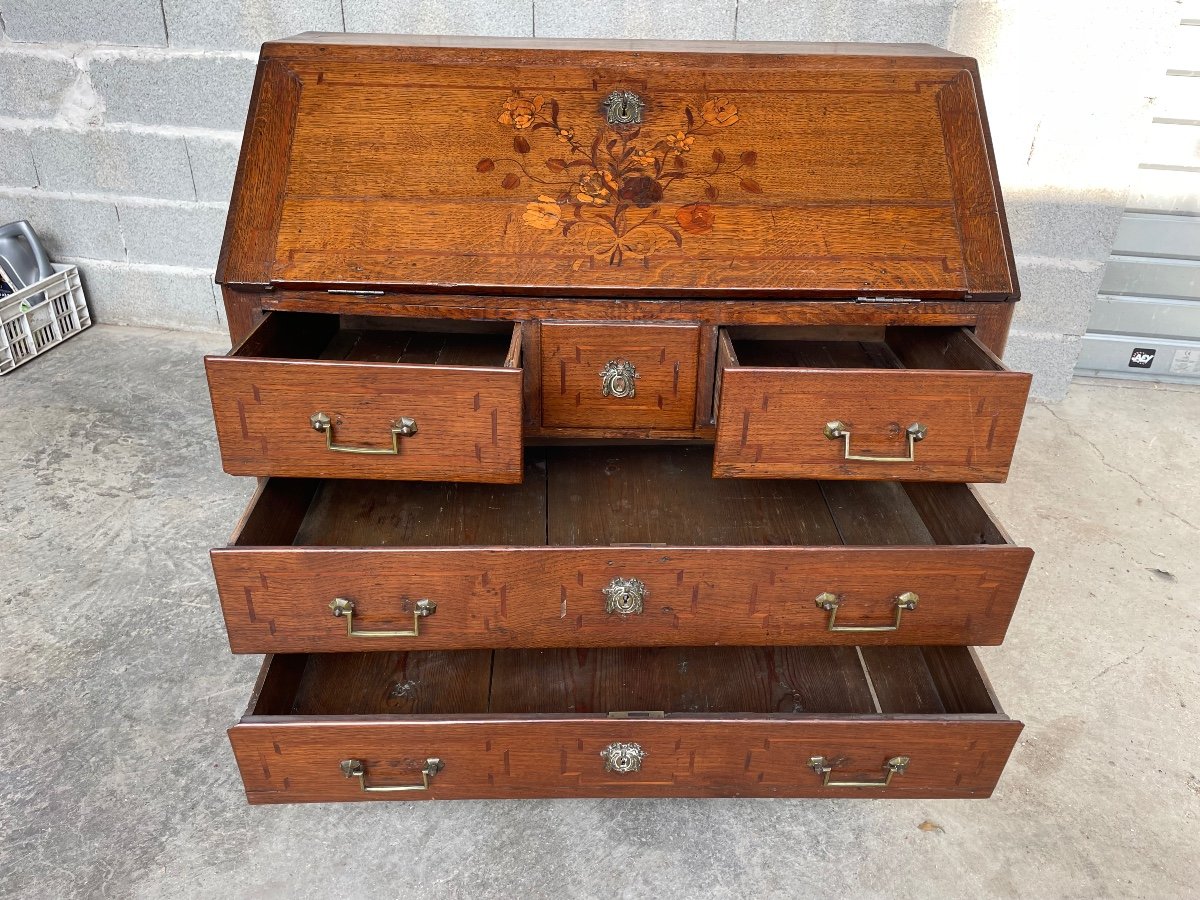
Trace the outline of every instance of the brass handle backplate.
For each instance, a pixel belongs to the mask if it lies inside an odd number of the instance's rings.
[[[637,743],[625,743],[618,742],[607,745],[599,754],[604,761],[604,771],[622,774],[639,771],[642,763],[647,754]]]
[[[401,417],[392,423],[390,431],[392,444],[390,448],[361,447],[337,444],[334,440],[334,426],[332,420],[326,413],[319,411],[310,416],[310,424],[314,430],[325,433],[326,449],[337,452],[372,455],[400,455],[400,438],[414,436],[418,430],[416,421],[409,417]]]
[[[602,396],[622,399],[636,397],[636,388],[635,381],[640,377],[634,365],[627,360],[617,359],[608,362],[599,374],[602,382]]]
[[[602,591],[606,597],[606,613],[610,614],[629,615],[641,614],[644,609],[644,602],[647,592],[646,585],[641,580],[634,578],[614,577]]]
[[[341,761],[340,766],[343,775],[347,778],[357,778],[363,792],[380,793],[422,791],[428,790],[430,779],[444,768],[444,764],[440,758],[427,758],[421,771],[422,783],[409,785],[367,785],[367,769],[360,759],[349,759]]]
[[[844,459],[850,461],[885,462],[915,462],[915,443],[923,440],[927,436],[928,427],[918,422],[911,423],[905,430],[907,441],[907,455],[895,457],[853,454],[850,447],[851,429],[839,419],[825,423],[824,434],[830,440],[844,440]]]
[[[414,624],[412,630],[355,631],[353,624],[355,605],[353,600],[339,597],[334,599],[329,605],[334,617],[345,618],[347,636],[358,638],[418,637],[420,632],[420,620],[436,612],[437,606],[434,601],[426,599],[417,600],[413,610]]]
[[[885,787],[889,785],[895,775],[904,773],[910,762],[910,758],[906,756],[895,756],[885,761],[882,767],[885,773],[882,779],[863,781],[831,781],[835,762],[829,764],[824,756],[816,756],[810,758],[808,765],[819,775],[823,777],[822,786],[829,787],[863,788],[876,787]]]
[[[836,625],[837,612],[843,600],[840,595],[824,591],[816,597],[816,607],[829,612],[827,631],[840,633],[891,632],[899,630],[902,616],[905,611],[916,610],[920,597],[912,591],[905,591],[894,598],[895,618],[891,624],[883,625]]]

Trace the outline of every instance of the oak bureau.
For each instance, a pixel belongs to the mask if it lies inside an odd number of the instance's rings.
[[[968,484],[1006,479],[1031,379],[999,361],[1018,290],[975,61],[924,45],[543,42],[309,34],[263,45],[218,271],[234,350],[205,360],[222,460],[229,474],[258,477],[259,487],[229,544],[211,555],[232,651],[267,656],[247,711],[229,734],[250,802],[607,796],[988,797],[1023,726],[1003,713],[970,646],[1002,643],[1033,555],[1007,536]]]

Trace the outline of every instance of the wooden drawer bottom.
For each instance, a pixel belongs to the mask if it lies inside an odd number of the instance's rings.
[[[721,647],[707,648],[422,651],[402,653],[292,654],[267,657],[246,716],[229,733],[251,803],[270,803],[403,799],[602,797],[856,797],[961,798],[990,796],[1023,725],[1004,716],[971,650],[961,647]]]

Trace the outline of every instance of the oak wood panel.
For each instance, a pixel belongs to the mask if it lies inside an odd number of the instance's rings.
[[[216,271],[216,282],[249,285],[267,285],[270,280],[270,260],[275,256],[280,215],[286,194],[286,186],[292,152],[291,146],[301,89],[300,78],[288,64],[264,55],[257,70],[243,140],[243,148],[235,177],[224,236]]]
[[[996,293],[1019,296],[1016,273],[994,161],[989,152],[990,139],[977,95],[977,69],[972,62],[971,68],[960,73],[938,93],[938,103],[947,149],[947,159],[954,187],[956,216],[962,243],[962,254],[968,292],[985,294]]]
[[[695,325],[589,324],[543,322],[541,327],[542,425],[547,427],[620,428],[693,429],[695,422],[700,327]],[[603,396],[601,372],[609,362],[619,360],[630,362],[637,372],[633,397]]]
[[[327,338],[333,353],[345,351],[349,361],[309,359],[313,347],[295,347],[302,359],[254,357],[253,352],[286,353],[294,344],[288,340],[274,341],[299,331],[285,321],[270,315],[232,356],[205,358],[216,426],[225,470],[234,475],[280,475],[309,477],[440,479],[505,482],[520,481],[522,452],[522,371],[496,366],[376,363],[372,359],[437,361],[447,343],[436,335],[369,331]],[[334,452],[326,447],[325,435],[312,428],[309,418],[320,410],[333,420],[337,444],[377,448],[390,447],[392,423],[403,415],[416,419],[419,431],[414,436],[401,438],[399,455],[363,455]],[[446,357],[470,362],[482,339],[465,334],[448,346],[457,349]]]
[[[830,717],[628,720],[575,717],[553,719],[438,717],[408,720],[288,721],[286,717],[248,718],[228,731],[250,803],[338,802],[364,800],[571,797],[709,797],[980,798],[990,796],[1023,726],[1002,717],[883,719],[876,717]],[[835,760],[840,778],[879,778],[884,760],[900,754],[910,756],[909,768],[886,788],[826,788],[807,764],[813,755]],[[428,757],[440,757],[446,766],[430,783],[430,790],[390,794],[367,794],[339,771],[339,761],[353,757],[364,761],[372,784],[420,784],[420,770]],[[647,755],[638,773],[605,772],[600,752],[617,741],[638,743]]]
[[[277,284],[415,285],[424,290],[552,289],[564,293],[708,292],[717,289],[827,293],[832,290],[966,296],[960,204],[982,201],[954,180],[977,174],[974,162],[955,171],[947,153],[989,151],[977,108],[940,93],[974,71],[972,61],[939,54],[871,57],[872,48],[831,47],[829,53],[689,52],[602,53],[595,49],[378,47],[356,43],[268,44],[263,56],[301,83],[298,95],[278,104],[289,127],[285,136],[249,129],[243,154],[248,161],[270,157],[265,145],[289,144],[285,195],[278,216],[265,209],[253,226],[277,231],[271,249],[230,234],[226,247],[235,271],[269,269]],[[648,100],[643,127],[630,131],[609,129],[598,114],[599,102],[615,86],[641,89]],[[613,154],[616,181],[583,204],[575,198],[578,173],[547,158],[605,169],[603,155]],[[502,120],[505,101],[534,111],[534,120]],[[661,142],[683,129],[695,140],[678,154]],[[571,128],[575,136],[560,144],[556,131]],[[408,112],[424,110],[416,129]]]
[[[878,479],[949,481],[1003,481],[1007,476],[1031,380],[1028,374],[994,370],[998,363],[975,342],[977,370],[864,368],[841,368],[844,360],[815,358],[807,345],[798,345],[807,365],[748,366],[740,364],[723,370],[713,473],[719,477]],[[824,425],[835,420],[850,425],[852,454],[902,457],[908,452],[904,429],[913,422],[928,427],[926,437],[915,445],[915,462],[846,461],[843,441],[826,438]],[[935,331],[930,340],[962,352],[964,346]],[[930,364],[946,357],[925,359]]]

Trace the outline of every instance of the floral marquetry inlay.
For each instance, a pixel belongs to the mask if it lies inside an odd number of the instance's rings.
[[[753,148],[727,153],[717,140],[740,121],[741,113],[733,102],[723,97],[696,104],[686,104],[670,126],[612,126],[602,119],[594,129],[564,120],[557,100],[540,96],[527,97],[518,92],[505,101],[496,121],[512,135],[513,157],[482,158],[475,167],[480,174],[499,173],[501,187],[513,191],[526,186],[537,195],[525,205],[521,220],[524,227],[563,235],[580,234],[588,254],[618,267],[629,257],[640,259],[673,246],[682,250],[686,237],[711,233],[718,220],[718,202],[724,190],[734,189],[751,194],[763,193],[760,185],[751,175],[758,158]]]

